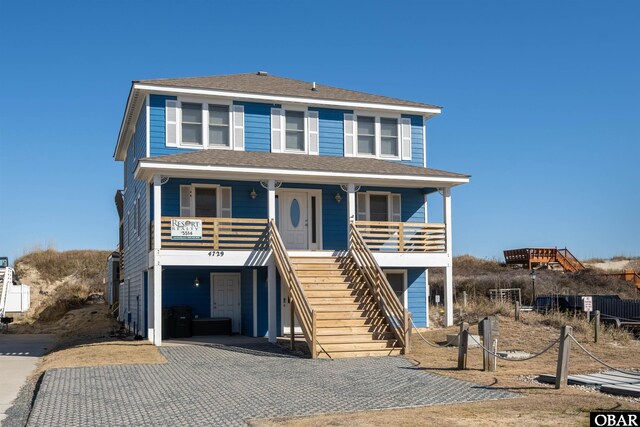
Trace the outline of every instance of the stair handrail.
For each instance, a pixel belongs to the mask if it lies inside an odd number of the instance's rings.
[[[274,220],[272,218],[269,223],[269,237],[271,249],[274,255],[275,263],[282,280],[286,285],[289,291],[290,296],[304,336],[311,352],[312,358],[316,358],[318,354],[316,347],[317,342],[316,335],[317,331],[316,324],[316,315],[307,298],[301,283],[297,275],[281,237]],[[290,326],[293,335],[295,324]]]
[[[556,249],[556,254],[558,254],[567,261],[574,271],[578,271],[585,268],[583,264],[565,247],[564,249]],[[558,259],[562,259],[556,256]]]
[[[386,317],[395,335],[406,353],[410,352],[410,339],[411,329],[410,314],[407,309],[403,307],[388,281],[356,226],[352,223],[350,226],[350,246],[349,251],[356,264],[365,278],[379,307]]]

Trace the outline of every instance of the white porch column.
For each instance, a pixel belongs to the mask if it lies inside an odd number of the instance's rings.
[[[153,298],[149,301],[152,308],[151,312],[153,317],[149,336],[152,337],[152,342],[157,346],[161,346],[162,340],[162,266],[160,257],[161,239],[161,188],[161,175],[155,175],[153,182],[153,191],[154,199],[153,210],[154,214],[153,245],[154,260],[153,275]]]
[[[453,287],[452,264],[452,248],[451,193],[451,188],[442,188],[443,200],[443,205],[445,228],[445,241],[447,256],[447,265],[445,268],[444,283],[445,326],[449,326],[453,325]]]
[[[423,203],[424,211],[424,222],[427,223],[428,223],[428,194],[425,194],[423,195],[424,199]]]
[[[348,213],[348,217],[347,219],[348,223],[349,228],[352,223],[356,221],[356,200],[355,185],[350,182],[347,186],[347,193]],[[348,238],[348,246],[350,249],[351,243],[350,238]],[[348,229],[348,234],[350,231]]]
[[[277,332],[277,305],[278,303],[276,295],[276,268],[274,255],[272,255],[268,264],[268,334],[269,342],[275,344],[277,341],[278,330]],[[268,180],[268,212],[269,220],[275,220],[276,214],[276,210],[275,191],[276,189],[274,180]]]

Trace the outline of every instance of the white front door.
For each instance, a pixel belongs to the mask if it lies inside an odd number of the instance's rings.
[[[227,317],[232,319],[232,333],[241,333],[241,313],[240,290],[240,274],[234,273],[211,273],[211,317]]]
[[[281,309],[281,322],[283,330],[283,335],[287,335],[290,334],[290,316],[291,304],[289,298],[289,292],[287,286],[281,282],[281,294],[282,298]],[[294,330],[295,334],[303,334],[302,330],[299,324],[297,316],[295,316],[294,319],[295,328]]]
[[[308,192],[300,192],[286,191],[279,194],[280,217],[280,231],[285,247],[290,250],[305,250],[309,249],[308,240],[309,232],[308,228],[309,224],[308,211]]]

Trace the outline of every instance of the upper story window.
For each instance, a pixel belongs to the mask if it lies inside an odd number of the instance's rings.
[[[225,101],[213,103],[209,102],[198,102],[180,99],[182,100],[166,100],[166,146],[171,147],[178,147],[208,149],[225,149],[244,150],[244,105],[233,105],[229,102]]]
[[[286,125],[286,142],[285,151],[299,151],[306,152],[305,124],[305,113],[301,111],[286,111],[285,115]]]
[[[357,114],[345,113],[344,118],[344,142],[345,156],[354,156],[373,157],[394,160],[411,160],[412,143],[411,134],[411,120],[408,118],[379,116],[370,114]]]
[[[271,152],[285,152],[315,154],[319,154],[319,115],[317,111],[304,110],[296,107],[289,108],[271,108]]]
[[[226,147],[230,147],[230,121],[229,106],[209,105],[209,144],[215,146]]]

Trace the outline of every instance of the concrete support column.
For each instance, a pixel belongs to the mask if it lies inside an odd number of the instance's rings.
[[[149,335],[152,339],[153,344],[157,346],[161,346],[162,340],[162,268],[160,252],[161,244],[161,219],[162,215],[161,208],[162,205],[161,176],[156,174],[153,181],[153,191],[154,199],[153,210],[154,214],[153,241],[153,252],[154,256],[153,271],[153,285],[152,298],[149,299],[150,308],[149,313],[151,327]]]
[[[453,286],[452,263],[452,237],[451,194],[451,188],[445,188],[442,190],[443,198],[443,205],[445,229],[445,241],[447,257],[447,266],[445,267],[444,282],[445,327],[453,325]]]
[[[276,343],[278,334],[277,327],[277,303],[278,305],[276,287],[276,268],[274,256],[272,254],[268,263],[268,338],[270,343]],[[274,180],[268,180],[268,212],[269,220],[275,220],[276,214],[276,207],[275,192],[276,188]]]

